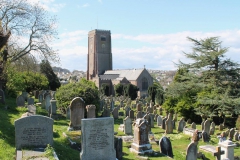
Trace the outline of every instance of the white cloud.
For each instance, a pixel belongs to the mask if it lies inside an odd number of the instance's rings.
[[[41,6],[48,11],[53,12],[57,12],[61,10],[61,9],[65,7],[66,4],[64,3],[55,3],[55,0],[29,0],[27,1],[31,4],[39,3],[40,7]]]
[[[81,7],[85,8],[91,6],[87,3],[80,6]]]
[[[203,39],[209,37],[215,36],[219,37],[222,42],[222,47],[230,47],[228,53],[227,51],[226,57],[239,62],[240,61],[239,57],[240,49],[239,43],[240,35],[240,30],[225,30],[227,31],[205,32],[191,32],[187,31],[183,32],[168,34],[144,34],[135,36],[131,35],[120,34],[112,34],[112,39],[113,47],[112,45],[113,67],[115,69],[142,68],[145,65],[148,69],[171,70],[177,69],[174,63],[178,63],[180,60],[184,62],[189,62],[191,61],[184,56],[183,51],[190,52],[191,50],[192,43],[188,41],[186,37],[191,37],[197,39]],[[75,69],[82,70],[86,70],[87,58],[87,37],[88,31],[80,30],[78,31],[64,33],[60,35],[60,39],[63,38],[62,42],[57,46],[61,46],[60,53],[60,58],[64,60],[63,64],[67,69],[70,63],[72,67],[75,67],[71,64],[75,62],[80,63],[83,68],[68,68],[71,70]],[[119,41],[117,40],[123,41],[128,44],[131,47],[123,47],[114,45],[114,41]],[[79,44],[84,41],[86,44]],[[133,46],[130,45],[129,44],[133,43]]]

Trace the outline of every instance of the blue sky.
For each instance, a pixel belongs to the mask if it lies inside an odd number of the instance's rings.
[[[86,71],[87,65],[87,39],[89,30],[100,29],[111,30],[112,40],[113,69],[120,69],[143,68],[145,64],[147,69],[162,70],[172,70],[176,69],[174,62],[176,63],[180,60],[185,62],[189,62],[184,56],[182,52],[191,52],[191,43],[187,41],[186,36],[198,39],[216,36],[220,37],[223,47],[229,47],[229,52],[225,55],[236,62],[240,61],[238,54],[240,53],[240,1],[236,0],[228,1],[219,0],[203,1],[198,0],[192,1],[181,1],[173,0],[171,1],[155,0],[73,0],[69,1],[65,0],[40,0],[44,8],[52,15],[56,15],[58,22],[58,40],[54,41],[52,47],[58,51],[61,59],[60,64],[52,64],[71,70],[79,70]]]

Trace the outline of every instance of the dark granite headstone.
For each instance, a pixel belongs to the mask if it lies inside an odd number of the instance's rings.
[[[159,144],[160,152],[165,155],[173,158],[173,154],[171,142],[168,138],[164,136],[165,137],[163,137],[159,140]]]

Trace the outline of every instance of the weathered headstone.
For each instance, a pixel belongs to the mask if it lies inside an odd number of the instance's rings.
[[[140,111],[138,111],[136,117],[137,118],[135,119],[142,118],[142,112]]]
[[[173,158],[173,154],[171,142],[168,138],[164,136],[165,137],[163,137],[159,140],[159,144],[160,152],[161,153],[165,155]]]
[[[25,100],[23,96],[21,95],[17,97],[16,102],[16,103],[18,107],[22,107],[25,106]]]
[[[219,126],[219,130],[222,131],[223,131],[224,127],[223,124],[220,124]]]
[[[224,154],[220,157],[223,159],[227,159],[232,160],[236,159],[234,157],[234,148],[236,147],[236,143],[235,145],[232,141],[228,140],[225,140],[227,141],[224,141],[220,143],[217,144],[221,147],[222,152],[223,150],[224,152]]]
[[[170,134],[173,133],[173,125],[172,121],[173,123],[172,117],[172,113],[169,113],[168,118],[165,123],[166,127],[165,125],[166,129],[165,132],[166,134]]]
[[[139,102],[136,106],[136,111],[140,111],[141,113],[142,109],[142,106]]]
[[[88,105],[86,106],[87,114],[87,118],[96,118],[96,112],[95,114],[96,106],[94,105]]]
[[[159,115],[157,114],[155,114],[154,119],[155,122],[157,122],[157,119]]]
[[[118,160],[122,160],[123,154],[123,145],[122,140],[123,142],[122,138],[115,138],[115,143],[116,157]]]
[[[234,128],[231,128],[229,134],[229,140],[231,140],[232,141],[234,136],[235,130]]]
[[[191,125],[192,130],[193,129],[196,129],[196,123],[193,122]]]
[[[84,118],[85,104],[82,98],[78,97],[75,97],[70,103],[70,123],[69,128],[70,126],[69,130],[77,130],[81,129],[81,120]]]
[[[32,113],[34,116],[36,113],[36,106],[32,105],[28,105],[27,108],[28,106],[28,112]]]
[[[214,135],[215,129],[215,124],[216,123],[212,122],[210,128],[210,135]]]
[[[191,124],[192,123],[191,119],[188,119],[187,122],[187,124]]]
[[[167,119],[166,117],[162,119],[162,123],[161,127],[162,129],[166,129],[166,124],[165,123]]]
[[[184,118],[181,118],[181,119],[178,124],[178,132],[182,132],[184,127],[185,127],[186,123],[185,124]]]
[[[235,141],[239,141],[239,134],[237,130],[236,133],[235,132],[234,137]]]
[[[129,116],[129,111],[132,109],[128,106],[126,106],[125,109],[125,115],[126,117]]]
[[[34,103],[34,99],[30,97],[27,99],[28,105],[33,105]]]
[[[193,142],[191,142],[188,146],[187,148],[186,159],[187,160],[197,160],[197,144]]]
[[[80,159],[83,160],[97,160],[95,159],[104,160],[116,160],[116,152],[114,148],[114,119],[111,117],[103,117],[105,118],[100,118],[82,119],[81,138],[81,143],[82,149],[80,155]]]
[[[124,120],[124,134],[131,135],[132,133],[132,122],[131,118],[127,116]]]
[[[143,119],[137,119],[135,123],[134,130],[134,140],[132,144],[131,145],[130,151],[139,154],[151,153],[153,152],[151,144],[150,145],[148,135],[149,131],[148,128],[148,124],[147,120]]]
[[[44,149],[47,145],[48,144],[52,145],[53,143],[53,120],[50,118],[43,116],[37,115],[33,115],[35,116],[30,116],[22,118],[16,120],[14,126],[15,124],[15,139],[16,149],[18,150],[24,147],[44,147]]]
[[[203,131],[207,133],[209,136],[210,134],[210,125],[211,125],[209,120],[206,120],[204,123],[204,130]]]
[[[70,119],[70,106],[68,106],[66,110],[66,119]]]
[[[133,121],[134,119],[134,112],[135,111],[131,110],[129,112],[129,116]]]
[[[45,109],[48,111],[51,105],[50,101],[51,99],[51,97],[50,93],[46,93],[45,96],[44,100],[45,102]]]
[[[50,106],[49,112],[50,110],[49,114],[51,118],[56,119],[58,117],[56,113],[57,109],[57,100],[51,99],[50,102],[51,105]]]
[[[157,126],[161,126],[162,124],[162,117],[159,115],[157,118]]]
[[[202,134],[202,138],[203,142],[209,142],[210,138],[209,139],[209,134],[205,131],[203,131]]]
[[[118,108],[114,108],[112,112],[113,117],[114,119],[118,119],[119,117],[119,115]]]
[[[150,123],[151,128],[155,127],[154,126],[154,116],[151,112],[149,115],[149,116],[151,120]]]

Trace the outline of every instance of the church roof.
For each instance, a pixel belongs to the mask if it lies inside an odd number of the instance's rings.
[[[104,75],[101,75],[104,77],[110,77],[108,78],[109,80],[111,76],[112,77],[111,79],[121,78],[125,77],[128,80],[136,80],[140,75],[143,71],[145,69],[125,69],[123,70],[109,70],[105,71]],[[101,80],[102,78],[100,75]],[[114,77],[116,78],[113,78]]]

